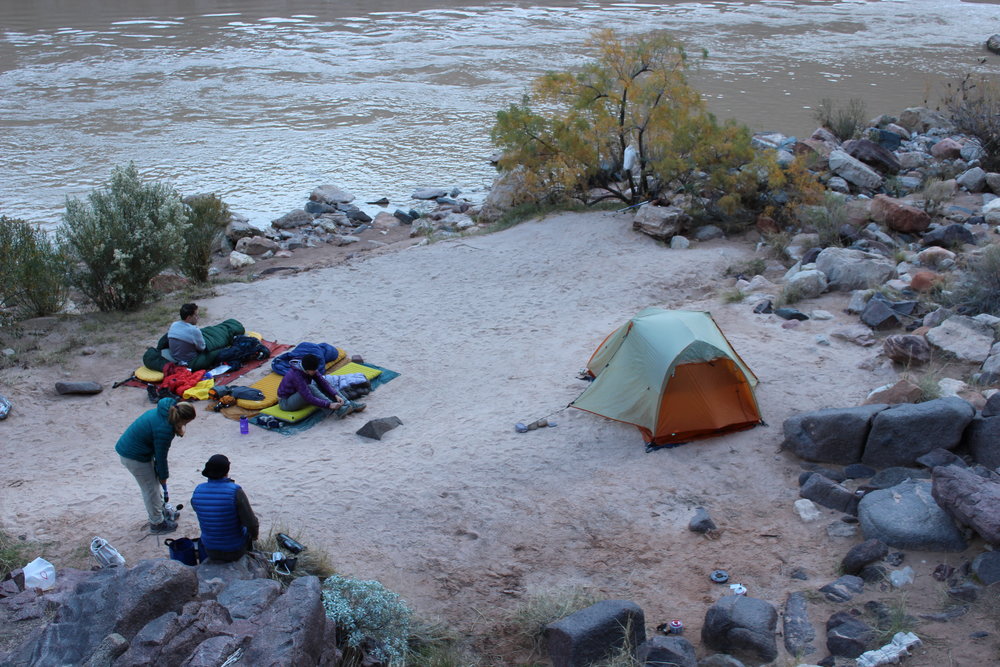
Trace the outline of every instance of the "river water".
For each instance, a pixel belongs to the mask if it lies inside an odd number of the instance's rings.
[[[1000,30],[1000,0],[980,2],[955,0],[603,2],[445,2],[438,0],[323,1],[319,0],[0,0],[0,213],[52,226],[59,222],[66,197],[81,197],[107,180],[113,165],[134,161],[145,176],[170,182],[184,194],[215,192],[259,226],[301,205],[314,186],[332,182],[355,193],[361,203],[387,196],[394,206],[408,206],[411,190],[424,185],[457,186],[476,199],[493,179],[489,133],[496,110],[518,100],[533,77],[549,69],[569,68],[588,57],[582,43],[590,31],[607,26],[624,31],[667,30],[695,53],[707,48],[709,56],[692,77],[718,116],[737,119],[753,128],[801,136],[815,128],[811,110],[821,98],[863,98],[872,116],[935,100],[940,86],[970,70],[1000,72],[1000,58],[983,49],[987,36]]]

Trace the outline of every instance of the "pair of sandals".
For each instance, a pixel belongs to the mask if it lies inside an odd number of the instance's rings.
[[[275,572],[281,575],[290,576],[297,564],[298,557],[288,557],[280,551],[274,551],[271,556],[271,563]]]

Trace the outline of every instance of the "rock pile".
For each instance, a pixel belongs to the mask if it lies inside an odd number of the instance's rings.
[[[271,222],[271,229],[261,230],[251,226],[245,217],[234,215],[226,230],[220,251],[228,254],[231,268],[241,268],[252,265],[258,260],[274,256],[289,257],[294,250],[326,244],[343,246],[359,242],[358,234],[368,229],[384,231],[401,226],[410,226],[410,236],[449,237],[476,227],[473,217],[478,211],[469,200],[460,197],[460,189],[419,188],[410,197],[419,202],[414,208],[380,212],[373,218],[353,203],[356,196],[331,183],[314,188],[303,208],[288,212]],[[388,200],[371,203],[384,206]]]
[[[820,514],[799,504],[810,501],[845,514],[844,521],[830,525],[829,533],[853,537],[855,523],[859,524],[865,539],[848,550],[841,563],[843,576],[820,589],[830,602],[847,603],[870,586],[903,587],[913,582],[913,568],[889,569],[903,564],[906,553],[889,549],[921,551],[963,551],[978,538],[989,546],[959,569],[943,563],[934,571],[934,577],[946,583],[950,607],[944,612],[906,621],[915,626],[922,620],[945,622],[964,615],[986,587],[1000,580],[1000,530],[1000,440],[995,429],[1000,428],[1000,394],[995,394],[980,411],[957,396],[922,403],[890,406],[882,404],[807,412],[784,421],[784,447],[810,463],[800,479],[800,500],[795,504],[804,520],[817,520]],[[858,658],[870,648],[877,632],[892,627],[891,611],[876,601],[866,602],[864,616],[837,610],[827,621],[827,648],[832,656]],[[809,654],[808,639],[797,639],[807,611],[805,601],[797,601],[794,609],[790,595],[785,612],[785,643],[790,654]],[[900,652],[892,645],[887,652]]]
[[[11,647],[7,652],[0,651],[0,665],[83,665],[89,667],[165,666],[214,667],[224,664],[271,665],[338,665],[342,657],[336,647],[336,627],[323,611],[320,580],[315,577],[296,578],[284,591],[280,583],[267,577],[267,567],[250,558],[231,564],[206,563],[193,568],[174,560],[149,559],[129,568],[115,567],[87,571],[68,569],[58,570],[55,588],[44,593],[32,588],[21,590],[8,581],[0,593],[0,646]]]

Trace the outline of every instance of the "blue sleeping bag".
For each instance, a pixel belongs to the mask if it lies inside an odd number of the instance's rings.
[[[290,368],[290,361],[294,359],[300,359],[309,354],[317,356],[321,361],[321,368],[325,368],[326,364],[337,359],[340,355],[340,350],[327,343],[301,342],[292,349],[274,358],[271,365],[272,371],[279,375],[284,376]]]

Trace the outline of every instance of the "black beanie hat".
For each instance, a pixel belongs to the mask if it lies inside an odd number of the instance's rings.
[[[216,454],[210,457],[203,470],[202,475],[210,479],[220,479],[224,478],[228,475],[230,467],[230,460],[224,455],[220,454]]]

